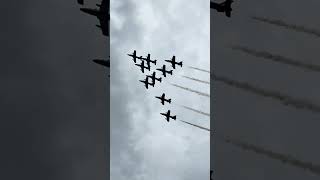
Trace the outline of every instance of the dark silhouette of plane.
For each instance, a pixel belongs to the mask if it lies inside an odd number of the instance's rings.
[[[97,63],[98,64],[106,67],[110,67],[110,60],[95,59],[94,59],[93,62]]]
[[[82,4],[84,4],[84,0],[77,0],[78,4],[84,5]]]
[[[219,12],[225,12],[225,13],[227,17],[231,17],[231,10],[232,12],[231,4],[235,1],[231,0],[225,0],[224,2],[220,3],[210,2],[210,8],[217,10]]]
[[[135,65],[140,67],[142,72],[143,73],[144,73],[144,69],[148,69],[146,70],[150,71],[150,67],[146,67],[144,64],[144,61],[142,61],[141,64],[135,64]]]
[[[138,80],[141,82],[145,84],[146,89],[148,89],[148,85],[151,85],[153,88],[154,86],[155,85],[148,82],[148,78],[147,76],[145,80]]]
[[[163,67],[161,69],[157,69],[155,70],[161,71],[164,77],[166,77],[166,73],[167,73],[171,75],[172,75],[172,70],[168,71],[167,72],[166,67],[164,64]]]
[[[213,170],[210,170],[210,180],[214,180],[212,178]]]
[[[182,68],[182,61],[180,62],[176,62],[175,60],[175,56],[173,56],[171,60],[165,60],[166,62],[170,62],[174,70],[176,66],[175,67],[176,64],[181,66]]]
[[[99,9],[81,8],[79,9],[82,11],[88,14],[95,16],[99,19],[100,23],[100,25],[95,25],[102,30],[103,35],[108,36],[109,36],[109,22],[110,18],[109,7],[110,0],[102,0],[101,4],[96,4],[97,7],[99,7]]]
[[[176,120],[176,116],[170,116],[170,110],[168,110],[167,113],[160,113],[161,115],[166,116],[167,123],[168,121],[169,123],[170,118],[174,120]]]
[[[163,93],[161,97],[154,96],[157,98],[161,100],[161,104],[164,105],[165,102],[168,102],[170,104],[171,103],[171,99],[165,99],[165,93]]]
[[[140,58],[136,56],[136,50],[133,50],[135,51],[131,54],[126,54],[131,57],[132,57],[134,62],[136,63],[136,59],[138,58],[139,59],[143,57],[141,56]]]
[[[150,58],[150,54],[148,54],[147,58],[145,58],[141,57],[141,59],[146,61],[149,67],[150,67],[150,63],[152,63],[156,65],[156,61],[158,60],[151,60]]]
[[[156,76],[156,72],[152,72],[154,73],[151,75],[147,75],[148,78],[149,76],[152,80],[153,84],[155,84],[155,80],[159,81],[160,83],[162,80],[161,76],[160,78],[156,78],[155,74]]]

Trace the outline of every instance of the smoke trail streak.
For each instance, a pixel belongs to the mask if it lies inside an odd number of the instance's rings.
[[[195,78],[184,76],[182,76],[182,77],[192,80],[203,83],[208,84],[210,84],[210,82],[201,80]]]
[[[316,165],[310,162],[305,162],[297,159],[289,155],[282,154],[274,152],[270,150],[267,150],[261,147],[256,146],[251,144],[242,142],[237,140],[226,137],[225,136],[224,141],[227,143],[231,144],[240,148],[244,150],[246,150],[254,152],[258,154],[263,155],[272,159],[281,161],[285,164],[291,165],[296,167],[298,168],[302,168],[308,170],[313,173],[320,175],[320,166],[318,165]]]
[[[206,116],[210,117],[210,114],[205,112],[203,112],[199,110],[194,109],[186,106],[180,105],[178,105],[184,108],[192,111]]]
[[[232,46],[231,49],[236,50],[238,50],[250,55],[260,58],[270,59],[271,60],[275,62],[281,63],[306,69],[320,72],[320,67],[319,65],[309,64],[297,61],[289,58],[274,54],[264,51],[259,51],[255,50],[242,46]]]
[[[205,72],[210,73],[210,71],[202,69],[196,67],[188,66],[189,68],[201,71]]]
[[[197,127],[201,129],[206,130],[210,132],[210,129],[197,125],[191,123],[181,120],[180,121],[193,126]]]
[[[298,109],[304,109],[304,108],[314,112],[320,112],[320,107],[317,105],[305,100],[297,99],[277,92],[269,91],[263,89],[249,84],[245,82],[241,82],[226,78],[226,77],[219,76],[213,75],[214,79],[214,80],[219,81],[228,85],[245,90],[256,94],[261,96],[273,98],[273,99],[281,101],[284,105],[292,106]]]
[[[208,94],[194,90],[193,90],[189,88],[184,87],[171,83],[170,84],[172,85],[179,88],[192,92],[199,94],[197,95],[205,96],[210,98],[210,94]]]
[[[315,29],[311,29],[300,25],[289,24],[285,22],[282,20],[271,19],[262,17],[252,16],[251,19],[266,23],[274,25],[281,27],[282,27],[293,30],[297,32],[300,32],[312,35],[319,37],[320,37],[320,31]]]

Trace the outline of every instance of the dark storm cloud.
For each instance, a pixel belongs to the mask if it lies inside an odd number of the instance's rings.
[[[107,179],[107,164],[108,158],[106,150],[108,119],[108,98],[107,73],[91,62],[91,58],[107,58],[107,39],[101,35],[100,31],[95,29],[95,19],[79,12],[79,6],[76,1],[70,2],[60,0],[48,2],[34,0],[30,1],[3,1],[1,7],[1,16],[2,28],[1,39],[2,59],[0,69],[1,88],[0,117],[2,123],[1,128],[1,172],[0,179],[45,179],[49,180],[74,179]]]
[[[304,63],[303,60],[298,60],[290,58],[275,54],[265,51],[260,51],[243,46],[238,45],[234,45],[230,47],[232,48],[231,49],[240,51],[253,56],[260,58],[265,58],[265,59],[280,63],[293,66],[304,69],[314,71],[320,72],[320,65]]]
[[[320,36],[320,30],[316,29],[308,28],[304,26],[294,24],[290,24],[282,20],[278,19],[264,18],[266,17],[251,16],[251,19],[261,22],[286,28],[290,30],[292,30],[298,32],[306,33],[312,35],[313,35],[319,38]]]

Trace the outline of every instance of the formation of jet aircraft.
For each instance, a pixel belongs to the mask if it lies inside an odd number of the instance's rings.
[[[157,60],[151,60],[150,54],[148,54],[145,58],[141,56],[137,56],[137,53],[135,49],[132,54],[126,54],[131,57],[132,57],[133,62],[134,60],[135,65],[140,67],[142,73],[144,73],[146,68],[149,71],[151,71],[151,63],[155,65],[156,65]],[[156,77],[156,73],[154,70],[153,73],[145,76],[147,77],[143,80],[138,80],[143,83],[145,83],[144,84],[147,90],[150,86],[154,87],[156,82],[157,81],[161,83],[162,82],[162,78],[160,77]],[[162,105],[165,105],[165,102],[171,104],[171,99],[166,99],[165,97],[165,93],[164,93],[160,96],[155,96],[155,98],[160,99]],[[163,65],[162,68],[161,68],[155,70],[161,71],[163,76],[166,77],[166,73],[172,75],[173,70],[168,70],[166,69],[166,65]],[[175,57],[174,55],[171,60],[165,60],[166,62],[170,62],[173,68],[175,69],[176,65],[178,65],[182,67],[182,61],[180,62],[176,62]],[[176,115],[172,116],[170,114],[170,110],[168,110],[167,113],[159,113],[162,115],[166,116],[167,123],[168,122],[169,122],[171,117],[171,119],[176,120]],[[141,60],[141,64],[136,64],[137,60],[137,59]],[[146,63],[148,65],[145,65],[145,61]],[[148,80],[151,79],[151,82]]]
[[[95,5],[99,8],[98,9],[84,8],[80,8],[81,11],[88,14],[95,16],[98,18],[100,24],[96,26],[102,30],[103,35],[108,36],[109,36],[109,25],[110,17],[109,8],[110,0],[102,0],[101,4],[97,4]],[[79,5],[80,4],[83,4],[83,0],[78,0]]]
[[[231,4],[235,1],[231,0],[225,0],[224,2],[220,3],[210,2],[210,8],[213,9],[217,10],[219,12],[225,12],[225,14],[227,17],[231,17],[231,10],[232,12]]]
[[[171,103],[171,99],[166,99],[165,97],[165,93],[162,94],[162,95],[158,97],[159,96],[154,96],[157,98],[161,100],[161,104],[164,105],[166,101],[167,102],[170,104]]]
[[[161,77],[159,78],[156,77],[156,72],[153,72],[152,75],[148,75],[145,77],[149,77],[153,80],[152,81],[154,85],[156,80],[160,82],[162,81],[162,78]]]
[[[167,122],[171,121],[170,120],[170,118],[174,120],[176,120],[176,114],[175,116],[171,116],[170,114],[170,110],[168,110],[167,113],[159,113],[162,115],[166,117]]]
[[[182,67],[182,61],[178,62],[176,62],[175,57],[174,55],[171,60],[165,60],[166,62],[170,62],[174,70],[176,66],[177,65],[178,65]]]
[[[158,60],[151,60],[150,57],[150,53],[149,55],[148,53],[147,58],[144,58],[142,57],[139,59],[144,60],[146,61],[148,66],[150,67],[150,63],[154,63],[152,64],[156,65],[156,61]]]
[[[172,75],[173,70],[168,71],[167,69],[166,71],[166,66],[164,65],[163,64],[162,68],[161,68],[155,70],[161,71],[164,77],[166,77],[166,74],[168,74]]]
[[[142,72],[143,73],[144,73],[144,69],[148,69],[146,70],[150,71],[150,66],[145,66],[144,62],[146,61],[141,61],[141,64],[136,64],[134,65],[139,66]]]

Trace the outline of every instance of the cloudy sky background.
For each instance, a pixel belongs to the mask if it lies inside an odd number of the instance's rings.
[[[159,113],[165,112],[170,108],[172,115],[177,115],[177,119],[194,123],[210,128],[209,117],[190,111],[178,106],[178,104],[187,106],[210,113],[210,99],[191,92],[179,89],[168,83],[173,83],[206,93],[210,92],[209,85],[192,81],[181,77],[183,75],[210,81],[208,74],[187,68],[188,65],[209,69],[210,65],[209,58],[210,29],[209,18],[209,2],[205,0],[188,2],[180,0],[153,1],[149,0],[141,1],[112,1],[111,6],[111,88],[111,155],[111,179],[156,179],[178,180],[209,179],[210,149],[210,137],[208,132],[183,123],[178,121],[168,122]],[[144,84],[138,81],[146,77],[127,54],[132,52],[137,49],[137,55],[146,56],[149,52],[152,59],[157,59],[157,65],[152,67],[152,71],[145,73],[150,75],[155,69],[160,67],[164,64],[171,69],[170,63],[165,63],[164,59],[170,59],[174,54],[177,61],[183,61],[183,68],[177,67],[173,72],[173,76],[167,76],[161,84],[157,83],[154,88],[145,89]],[[163,106],[154,96],[159,96],[166,92],[166,96],[172,99],[172,104]],[[156,76],[161,76],[159,71]]]
[[[261,1],[248,0],[233,2],[233,9],[232,18],[227,18],[223,15],[211,9],[211,67],[218,74],[239,81],[244,81],[257,86],[311,101],[319,105],[320,101],[319,72],[313,72],[247,55],[238,51],[231,50],[228,46],[233,44],[246,46],[250,48],[269,52],[296,59],[301,62],[319,64],[319,47],[320,39],[313,35],[291,31],[287,29],[266,24],[252,20],[250,16],[260,16],[275,19],[280,19],[292,24],[302,25],[314,29],[320,29],[319,14],[320,1],[312,0],[305,2],[294,0],[285,0],[281,1],[275,0]],[[215,86],[210,89],[215,92],[215,101],[211,105],[215,118],[211,126],[221,133],[251,144],[254,144],[279,153],[291,155],[298,159],[316,164],[320,164],[320,147],[318,142],[320,121],[319,114],[308,111],[285,106],[277,101],[259,96],[231,87],[215,81]],[[217,138],[210,138],[214,141],[212,145],[215,170],[215,177],[219,180],[241,179],[248,180],[268,180],[272,179],[309,180],[319,179],[319,176],[299,168],[284,164],[279,161],[267,158],[248,151],[244,151],[232,145],[225,143]]]

